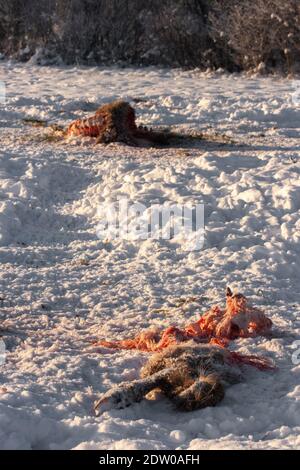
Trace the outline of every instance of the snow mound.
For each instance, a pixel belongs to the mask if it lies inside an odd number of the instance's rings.
[[[212,76],[175,70],[66,67],[41,67],[4,63],[0,64],[0,78],[6,82],[6,103],[0,106],[1,147],[0,152],[0,308],[1,332],[6,348],[5,362],[0,367],[0,448],[7,449],[257,449],[300,448],[299,379],[300,369],[295,341],[299,341],[300,325],[299,321],[300,157],[299,143],[300,111],[291,99],[292,86],[288,80],[258,79],[224,75]],[[245,381],[228,389],[224,400],[219,406],[184,414],[175,412],[167,399],[146,400],[127,409],[110,411],[98,419],[91,412],[93,401],[115,383],[136,378],[147,356],[136,351],[110,353],[89,347],[92,341],[101,338],[124,338],[150,326],[183,325],[195,320],[211,305],[222,302],[226,284],[245,293],[272,318],[275,328],[272,338],[239,339],[232,347],[245,354],[262,354],[274,359],[279,367],[275,374],[245,369]],[[162,149],[133,148],[122,145],[94,146],[92,141],[54,142],[38,139],[44,129],[27,127],[22,120],[29,117],[67,125],[76,117],[89,115],[102,104],[117,98],[127,99],[135,106],[139,122],[149,125],[171,126],[181,131],[200,131],[212,137],[194,144]],[[204,203],[205,213],[205,240],[202,250],[191,250],[185,240],[97,238],[97,228],[110,204],[122,199],[145,206],[145,216],[152,205]]]

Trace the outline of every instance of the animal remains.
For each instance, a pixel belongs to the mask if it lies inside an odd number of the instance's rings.
[[[219,346],[206,344],[197,344],[189,342],[181,345],[171,346],[163,351],[152,356],[141,370],[140,379],[134,381],[122,383],[114,387],[102,396],[95,404],[95,414],[99,415],[113,408],[121,409],[143,400],[150,391],[157,389],[169,398],[178,410],[191,411],[209,406],[216,406],[224,397],[226,387],[242,380],[243,376],[241,367],[244,357]],[[262,369],[274,369],[274,365],[266,359],[256,357],[257,361],[261,360]]]
[[[67,136],[87,136],[97,138],[97,143],[123,142],[127,144],[136,146],[146,144],[151,144],[166,145],[168,142],[167,134],[161,132],[150,130],[146,127],[142,126],[137,127],[136,122],[135,110],[131,107],[129,103],[120,100],[110,103],[99,108],[94,115],[88,118],[74,121],[69,127],[67,131]]]
[[[95,404],[95,411],[97,415],[112,408],[123,408],[135,402],[139,402],[152,390],[158,389],[172,401],[177,409],[185,411],[190,411],[209,406],[214,406],[224,398],[225,387],[243,379],[242,366],[246,364],[261,370],[270,370],[275,368],[272,362],[266,358],[258,356],[240,354],[226,349],[230,341],[240,337],[247,337],[269,333],[272,326],[271,320],[260,310],[250,305],[246,297],[241,294],[233,294],[230,288],[226,288],[226,309],[214,306],[197,321],[182,329],[171,327],[163,331],[147,331],[132,339],[111,342],[101,341],[96,344],[114,349],[137,349],[158,353],[151,357],[141,371],[141,378],[134,381],[122,383],[113,388],[103,395]]]
[[[132,339],[128,339],[117,341],[110,341],[102,340],[96,343],[97,346],[102,346],[113,349],[137,349],[145,351],[160,351],[172,345],[191,340],[198,342],[207,342],[223,346],[227,346],[231,340],[241,337],[251,337],[269,333],[272,327],[272,321],[259,309],[251,305],[246,297],[242,294],[233,294],[230,288],[227,288],[226,295],[226,306],[224,310],[218,306],[214,306],[208,311],[197,321],[188,325],[182,329],[172,326],[164,330],[149,330],[142,332]]]

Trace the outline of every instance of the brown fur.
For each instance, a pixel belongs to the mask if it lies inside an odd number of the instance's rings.
[[[95,410],[97,414],[112,408],[123,408],[141,400],[152,390],[158,389],[170,399],[179,410],[190,411],[218,404],[224,397],[224,386],[229,383],[237,383],[241,377],[240,370],[229,361],[229,352],[217,346],[205,345],[188,344],[171,347],[158,354],[153,355],[141,370],[141,379],[131,382],[123,383],[108,391],[95,405]]]

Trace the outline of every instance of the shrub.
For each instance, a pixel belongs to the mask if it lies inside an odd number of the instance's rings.
[[[267,71],[273,69],[289,72],[295,71],[299,65],[300,37],[300,4],[299,0],[205,0],[120,0],[0,0],[0,52],[22,60],[29,60],[32,56],[35,63],[52,63],[60,58],[67,64],[77,63],[88,64],[124,64],[181,66],[207,68],[224,68],[231,71],[253,69]]]
[[[235,0],[228,2],[218,0],[214,3],[214,7],[210,14],[211,35],[217,40],[232,58],[240,69],[249,69],[266,70],[275,69],[290,72],[296,69],[299,64],[300,38],[300,4],[298,0],[255,0]]]

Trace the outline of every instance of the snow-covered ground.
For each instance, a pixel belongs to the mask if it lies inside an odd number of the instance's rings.
[[[263,449],[300,447],[300,366],[292,362],[293,342],[299,340],[300,224],[300,108],[292,102],[293,83],[287,80],[219,75],[212,76],[198,73],[149,69],[46,68],[0,63],[0,79],[6,83],[6,103],[0,105],[0,281],[0,326],[6,349],[6,361],[0,368],[0,449]],[[149,326],[183,325],[197,318],[209,305],[224,301],[224,290],[227,284],[245,293],[271,317],[275,325],[272,338],[240,339],[232,347],[244,353],[258,353],[273,358],[280,369],[275,373],[245,370],[245,381],[228,389],[225,399],[219,406],[189,413],[176,413],[167,400],[145,401],[124,410],[107,412],[97,419],[92,412],[93,401],[113,384],[136,377],[147,355],[139,352],[110,352],[91,347],[90,342],[99,338],[123,338]],[[40,138],[47,130],[26,125],[23,119],[38,119],[65,125],[77,117],[90,114],[101,104],[120,97],[131,101],[136,108],[139,121],[148,124],[171,125],[182,130],[198,130],[230,136],[233,142],[202,141],[194,145],[162,149],[132,148],[121,144],[95,145],[88,140],[56,142]],[[95,234],[99,218],[97,210],[120,197],[144,204],[205,202],[206,246],[200,251],[185,251],[184,246],[165,240],[99,240]]]

